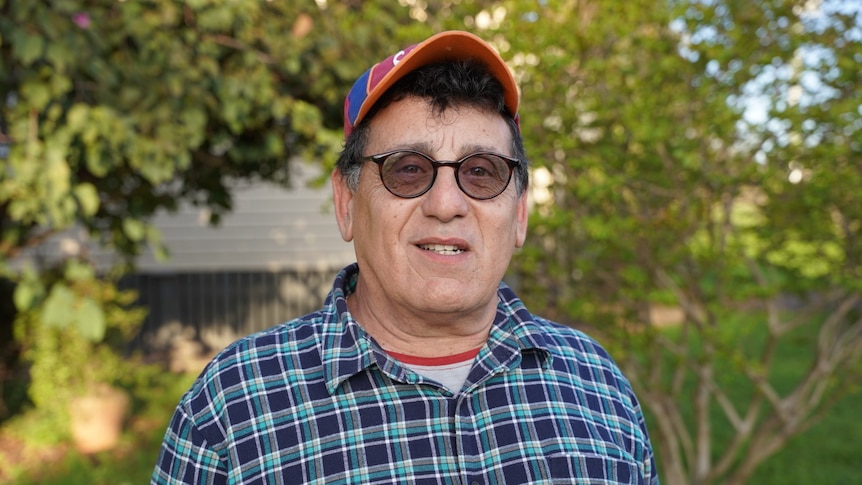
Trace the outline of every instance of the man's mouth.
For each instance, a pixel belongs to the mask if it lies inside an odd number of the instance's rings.
[[[464,252],[465,250],[454,245],[434,244],[421,244],[417,246],[424,250],[431,251],[441,255],[456,255]]]

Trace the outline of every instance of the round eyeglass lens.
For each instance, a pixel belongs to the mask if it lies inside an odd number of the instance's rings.
[[[386,158],[382,166],[383,181],[385,186],[393,193],[402,197],[413,197],[427,190],[433,182],[434,176],[434,168],[432,162],[418,153],[404,152],[397,152]]]
[[[511,171],[507,162],[501,158],[492,154],[476,154],[464,160],[458,172],[458,180],[462,190],[470,196],[479,199],[485,199],[494,197],[500,194],[508,184],[510,177]]]

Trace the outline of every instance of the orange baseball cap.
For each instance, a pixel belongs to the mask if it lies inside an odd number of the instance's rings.
[[[465,59],[476,59],[484,63],[497,80],[502,84],[505,104],[508,112],[517,123],[518,119],[519,92],[512,72],[494,48],[476,35],[462,31],[446,31],[437,34],[420,43],[408,47],[374,65],[356,81],[345,99],[344,112],[344,137],[348,137],[386,90],[407,74],[423,66],[441,61]]]

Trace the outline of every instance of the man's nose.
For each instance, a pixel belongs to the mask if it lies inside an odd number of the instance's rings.
[[[456,176],[455,167],[446,166],[438,167],[436,178],[430,190],[425,195],[423,202],[423,210],[425,215],[435,217],[445,222],[459,216],[465,215],[469,209],[469,204],[468,197],[460,188],[457,182]]]

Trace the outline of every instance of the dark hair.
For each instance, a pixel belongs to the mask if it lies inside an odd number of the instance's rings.
[[[392,103],[412,96],[424,99],[430,103],[435,114],[441,114],[449,108],[465,106],[500,114],[508,123],[512,136],[512,155],[522,161],[515,172],[516,188],[519,195],[525,191],[528,183],[527,159],[520,131],[516,123],[506,109],[502,85],[481,62],[470,60],[458,60],[426,65],[407,74],[386,91],[357,126],[346,141],[345,146],[338,158],[336,166],[345,178],[350,189],[355,190],[358,186],[362,158],[368,141],[370,120],[381,110]]]

